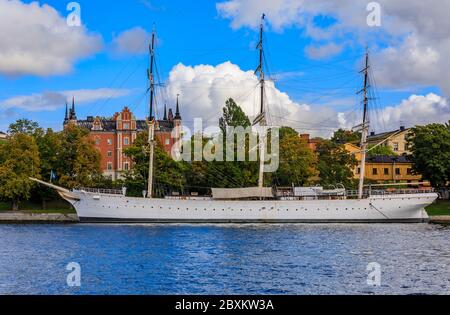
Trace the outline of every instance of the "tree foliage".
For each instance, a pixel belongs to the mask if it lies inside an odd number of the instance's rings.
[[[154,152],[154,183],[155,189],[154,194],[161,196],[171,191],[179,191],[183,190],[186,183],[184,173],[184,164],[173,159],[165,152],[161,144],[157,141]],[[125,184],[129,195],[136,196],[142,196],[142,191],[147,189],[147,183],[149,167],[149,154],[148,133],[144,132],[139,134],[131,146],[124,150],[124,153],[132,159],[134,168],[125,175]]]
[[[433,187],[442,187],[446,185],[450,179],[450,122],[445,124],[431,124],[424,126],[417,126],[411,129],[411,133],[407,137],[408,144],[412,152],[411,158],[413,163],[413,170],[422,175],[424,180],[429,180]]]
[[[18,210],[20,200],[29,198],[34,184],[28,177],[39,177],[40,165],[40,160],[38,147],[33,137],[23,133],[14,133],[6,144],[0,145],[0,199],[5,200],[12,201],[13,206],[13,210]]]
[[[373,149],[374,145],[369,145],[369,150],[367,154],[368,157],[371,157],[379,155],[388,156],[397,156],[398,154],[394,152],[391,146],[380,145],[374,148]]]
[[[298,186],[302,186],[307,185],[312,177],[316,175],[317,158],[313,151],[309,147],[305,141],[301,139],[296,131],[288,127],[280,127],[279,150],[280,162],[278,170],[273,175],[273,182],[280,186],[289,186],[293,185]]]
[[[347,188],[353,187],[355,183],[353,179],[353,174],[352,169],[357,166],[357,161],[354,155],[352,155],[346,150],[344,146],[328,140],[322,140],[317,147],[317,152],[319,161],[318,164],[318,168],[321,185],[326,186],[335,185],[341,183]]]
[[[360,141],[362,135],[358,132],[354,132],[349,130],[339,129],[335,131],[331,139],[331,141],[338,144],[353,143]]]
[[[32,121],[28,119],[20,119],[15,122],[9,125],[8,134],[12,135],[20,133],[34,136],[34,135],[38,134],[42,134],[43,132],[42,128],[40,128],[38,123],[34,121]]]

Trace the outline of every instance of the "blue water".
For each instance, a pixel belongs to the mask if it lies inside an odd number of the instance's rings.
[[[450,228],[437,225],[420,224],[406,225],[396,224],[372,225],[161,225],[0,225],[0,294],[334,294],[406,294],[419,293],[440,294],[450,294]],[[77,261],[81,268],[81,287],[69,287],[66,282],[67,275],[66,264]],[[372,261],[381,265],[381,286],[374,287],[367,284],[367,265]]]

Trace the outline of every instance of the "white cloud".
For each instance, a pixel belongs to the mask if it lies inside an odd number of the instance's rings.
[[[371,42],[374,55],[373,62],[377,80],[382,87],[397,88],[408,86],[439,86],[446,95],[450,97],[450,65],[445,57],[450,55],[450,38],[447,33],[450,28],[450,20],[447,15],[450,10],[450,1],[395,0],[380,0],[376,1],[381,5],[381,27],[368,27],[366,20],[368,12],[366,7],[369,1],[342,0],[338,1],[318,0],[313,1],[301,0],[228,0],[217,4],[217,10],[222,17],[230,19],[232,28],[247,27],[255,28],[259,23],[259,18],[262,12],[267,13],[267,22],[276,30],[281,30],[288,27],[297,27],[303,30],[303,33],[319,43],[332,39],[337,44],[345,44],[351,39],[355,42],[365,45]],[[335,19],[336,23],[326,28],[317,27],[314,22],[314,17],[327,16]]]
[[[47,76],[64,74],[71,71],[74,63],[99,51],[103,45],[101,36],[89,33],[85,27],[69,27],[66,22],[66,18],[62,16],[52,7],[45,4],[41,5],[37,2],[26,4],[16,0],[0,0],[0,74],[15,76],[16,75],[28,75]]]
[[[103,99],[114,98],[118,98],[129,94],[131,90],[123,89],[117,89],[102,88],[98,89],[86,89],[51,92],[45,92],[38,94],[25,95],[13,97],[0,101],[0,109],[7,111],[10,110],[24,110],[30,112],[47,111],[51,111],[64,106],[66,101],[71,100],[73,96],[78,104],[91,102]]]
[[[176,95],[180,93],[180,105],[182,117],[186,125],[190,126],[194,118],[202,118],[205,125],[217,125],[219,118],[222,114],[222,108],[229,97],[233,98],[249,117],[255,117],[259,112],[260,97],[259,82],[253,71],[244,71],[236,65],[229,62],[225,62],[216,66],[207,65],[187,66],[180,64],[176,65],[170,72],[167,88],[168,95],[173,105]],[[276,88],[273,82],[266,80],[266,98],[269,105],[267,109],[269,120],[273,125],[289,125],[301,131],[311,131],[316,135],[328,136],[331,130],[340,126],[337,114],[333,109],[321,106],[314,108],[306,104],[301,104],[294,101],[285,93]]]
[[[113,52],[117,54],[143,54],[147,52],[149,40],[151,35],[142,28],[140,27],[135,27],[128,30],[126,30],[120,33],[113,39],[112,46]]]
[[[386,126],[386,129],[396,129],[402,124],[409,126],[422,125],[434,122],[442,123],[450,121],[450,105],[447,99],[432,93],[422,96],[424,95],[412,95],[407,99],[402,101],[399,105],[386,107],[381,111],[381,115],[377,119],[377,121],[380,126]]]
[[[172,104],[176,103],[176,95],[180,93],[180,104],[181,112],[185,125],[192,127],[193,118],[202,118],[204,123],[203,127],[217,124],[226,100],[231,97],[237,102],[250,117],[254,117],[259,111],[260,96],[257,78],[252,71],[245,71],[229,61],[215,66],[208,65],[186,66],[182,64],[176,65],[170,72],[167,88],[168,96]],[[270,122],[274,125],[290,126],[301,132],[309,133],[315,136],[329,137],[333,131],[339,128],[351,128],[360,122],[360,111],[337,112],[333,106],[320,105],[316,106],[296,102],[289,97],[289,95],[277,89],[273,82],[266,81],[267,110]],[[370,116],[373,129],[377,131],[393,130],[398,129],[401,123],[407,126],[437,122],[444,122],[450,119],[450,105],[446,99],[435,94],[429,94],[425,96],[413,95],[399,104],[386,107],[380,111],[372,111],[371,114],[380,114],[376,117]],[[346,99],[346,104],[352,104],[350,99]]]
[[[334,43],[329,43],[331,44],[326,44],[317,46],[313,45],[307,47],[306,49],[306,53],[309,58],[314,59],[325,59],[336,55],[340,53],[343,49],[343,45],[339,45]]]

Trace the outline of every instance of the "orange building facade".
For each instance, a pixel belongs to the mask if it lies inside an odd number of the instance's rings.
[[[64,127],[69,124],[73,124],[88,129],[90,137],[101,154],[101,167],[104,175],[116,179],[121,178],[124,173],[132,169],[132,160],[124,154],[125,149],[131,146],[139,133],[148,131],[148,125],[147,120],[137,120],[128,107],[124,107],[122,111],[114,114],[111,118],[97,117],[89,116],[84,120],[78,120],[75,111],[75,104],[73,99],[71,109],[66,106],[66,114],[64,122]],[[181,117],[179,111],[178,100],[177,103],[175,117],[170,108],[168,114],[164,110],[164,119],[156,121],[155,128],[155,138],[159,141],[166,152],[170,155],[173,146],[177,141],[181,139]]]

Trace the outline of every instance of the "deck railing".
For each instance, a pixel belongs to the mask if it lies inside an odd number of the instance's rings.
[[[94,188],[86,188],[82,187],[84,188],[79,188],[80,191],[83,191],[93,193],[106,194],[119,195],[123,195],[123,190],[116,189],[112,189]]]

